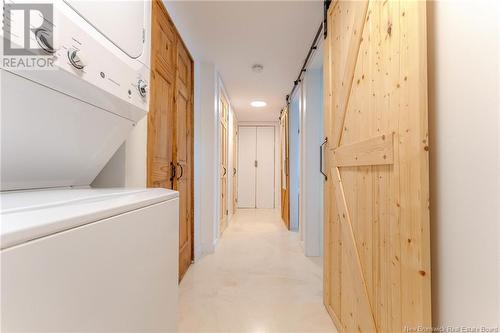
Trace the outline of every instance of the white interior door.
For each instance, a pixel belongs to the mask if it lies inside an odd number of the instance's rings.
[[[257,127],[256,133],[257,135],[257,146],[256,153],[257,157],[256,180],[256,208],[274,208],[274,204],[275,164],[275,138],[274,127]]]
[[[257,127],[239,127],[238,150],[238,165],[239,169],[238,176],[238,208],[256,208],[256,166],[255,168],[257,142],[256,135],[257,131]]]

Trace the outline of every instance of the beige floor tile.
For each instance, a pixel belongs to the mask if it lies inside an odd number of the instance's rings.
[[[179,304],[179,332],[240,332],[257,333],[280,332],[337,332],[322,303],[322,265],[321,258],[308,258],[304,256],[296,233],[287,231],[284,227],[276,210],[239,210],[232,220],[217,246],[214,254],[206,255],[189,269],[180,285]]]

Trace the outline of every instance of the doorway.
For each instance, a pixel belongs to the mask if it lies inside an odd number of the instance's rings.
[[[238,166],[239,170],[237,179],[238,187],[238,208],[275,208],[275,130],[274,126],[240,126],[238,132]]]

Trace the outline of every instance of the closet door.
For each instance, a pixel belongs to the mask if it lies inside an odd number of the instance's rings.
[[[151,57],[152,65],[150,110],[148,115],[147,174],[147,186],[174,189],[179,192],[179,280],[183,277],[193,259],[193,85],[193,62],[190,56],[160,0],[155,0],[152,5],[152,53]]]
[[[233,144],[233,160],[232,181],[232,196],[231,200],[232,204],[232,208],[233,214],[236,212],[237,206],[237,155],[238,157],[237,148],[237,142],[238,132],[236,122],[236,120],[234,120],[233,127],[233,138],[232,136]]]
[[[256,208],[274,208],[275,195],[274,191],[275,179],[275,138],[274,127],[257,127],[256,132],[256,181],[255,185],[256,187]]]
[[[256,193],[255,189],[256,173],[256,169],[255,165],[256,159],[256,127],[239,127],[238,144],[238,165],[239,169],[238,176],[238,208],[255,208],[256,204],[255,197]]]
[[[179,41],[177,44],[177,65],[176,88],[176,96],[175,103],[176,107],[175,148],[175,159],[176,175],[174,179],[174,189],[179,192],[179,274],[181,279],[191,263],[192,257],[192,226],[193,214],[192,165],[193,159],[192,150],[193,146],[192,131],[192,93],[191,89],[192,73],[191,61],[183,44]]]
[[[219,235],[223,233],[227,226],[228,206],[227,192],[228,174],[228,122],[229,106],[227,101],[224,96],[221,96],[220,101],[219,117],[220,119],[220,143],[221,147],[220,164],[220,212]]]
[[[173,175],[172,162],[173,149],[174,99],[175,63],[173,53],[175,46],[175,37],[173,29],[160,4],[155,2],[153,6],[152,19],[152,55],[151,60],[152,64],[151,83],[150,110],[148,114],[148,129],[147,162],[148,166],[147,187],[160,187],[172,189],[172,179]]]

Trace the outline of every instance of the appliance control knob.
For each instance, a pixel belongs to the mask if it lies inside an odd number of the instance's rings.
[[[74,48],[70,48],[68,51],[68,58],[72,66],[76,68],[77,69],[82,70],[85,66],[85,65],[83,61],[79,55],[79,50],[78,50]]]
[[[56,52],[56,49],[55,49],[50,41],[51,33],[45,29],[41,28],[40,28],[35,31],[35,37],[37,42],[42,49],[47,53],[52,54]]]
[[[147,83],[143,80],[142,79],[138,81],[138,86],[137,86],[139,93],[142,97],[146,97],[147,93]]]

